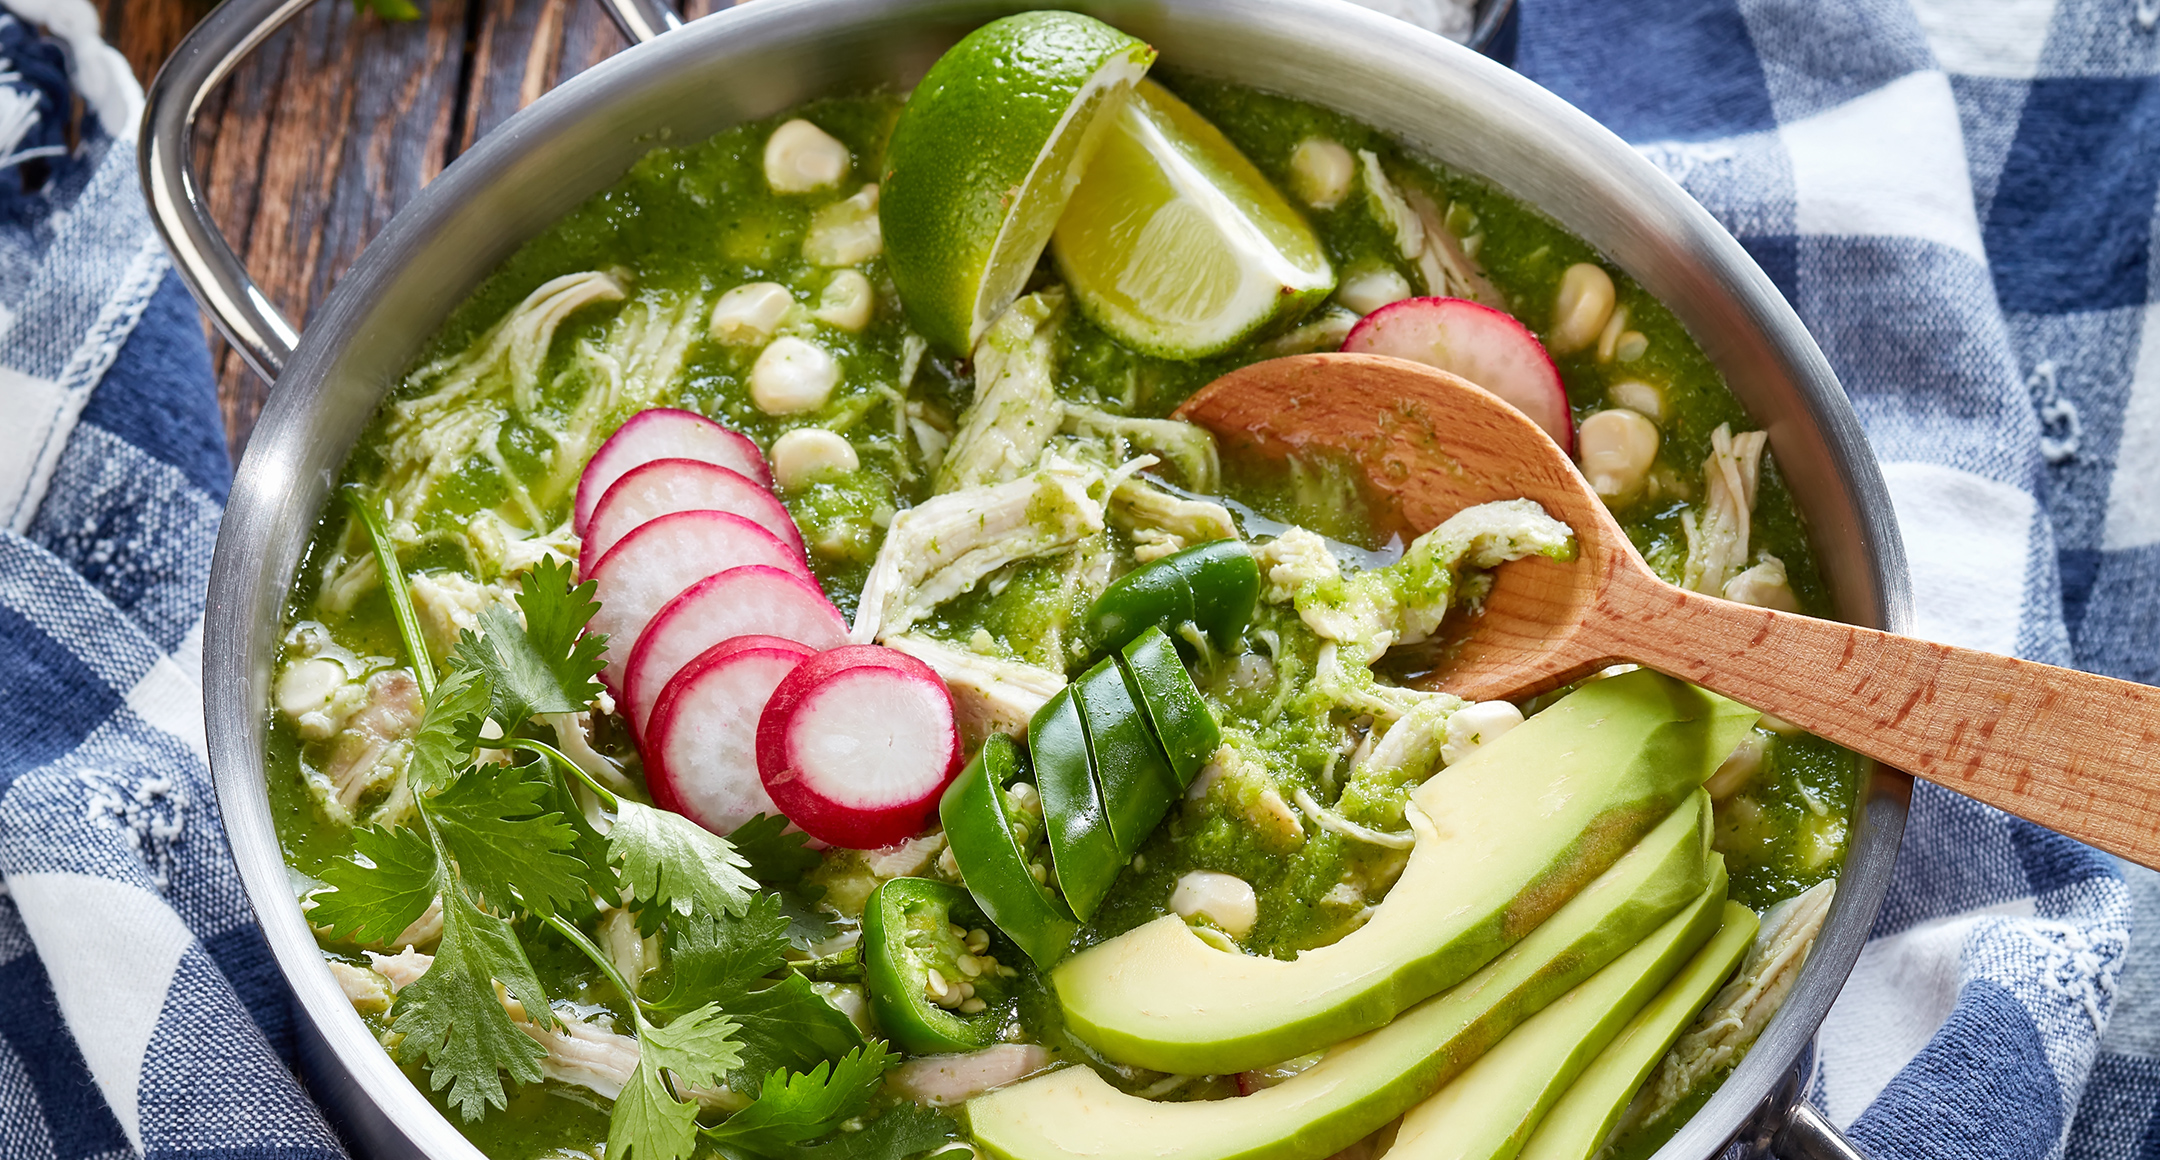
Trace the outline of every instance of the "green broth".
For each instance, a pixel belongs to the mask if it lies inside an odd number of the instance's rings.
[[[788,197],[768,191],[760,167],[760,144],[779,119],[740,126],[699,144],[658,146],[619,181],[524,246],[458,308],[429,343],[421,363],[460,356],[542,283],[581,270],[618,270],[633,303],[709,302],[734,285],[771,280],[813,303],[831,274],[799,257],[812,210],[876,179],[900,98],[873,93],[816,101],[798,110],[851,147],[855,168],[835,192]],[[1300,709],[1294,685],[1312,670],[1314,640],[1285,608],[1263,606],[1260,626],[1280,634],[1275,683],[1244,688],[1219,668],[1201,682],[1223,725],[1264,752],[1264,779],[1172,809],[1083,934],[1095,942],[1162,915],[1178,875],[1199,868],[1238,874],[1256,887],[1262,907],[1246,949],[1282,956],[1339,938],[1400,872],[1400,854],[1351,844],[1327,830],[1296,838],[1255,822],[1256,794],[1306,789],[1325,802],[1342,795],[1340,759],[1357,734],[1340,714]],[[967,365],[928,353],[905,384],[912,339],[881,258],[860,265],[876,292],[875,319],[859,333],[820,331],[843,374],[828,404],[811,414],[769,417],[750,401],[746,379],[756,351],[697,336],[653,405],[681,406],[714,417],[766,446],[787,429],[814,424],[844,434],[859,452],[860,469],[823,478],[784,497],[805,535],[819,581],[848,615],[893,514],[930,496],[930,475],[910,459],[911,421],[949,428],[972,396]],[[1598,255],[1533,210],[1469,176],[1409,155],[1374,131],[1321,108],[1249,90],[1175,76],[1168,82],[1281,185],[1297,142],[1314,134],[1377,153],[1391,171],[1420,183],[1477,244],[1474,255],[1513,313],[1535,330],[1547,327],[1563,271]],[[1733,897],[1758,908],[1836,874],[1861,772],[1854,755],[1809,737],[1778,738],[1762,775],[1719,809],[1718,843],[1730,861]],[[1672,314],[1617,272],[1618,300],[1649,345],[1637,360],[1600,362],[1586,352],[1557,360],[1577,419],[1607,406],[1613,385],[1634,379],[1660,388],[1668,403],[1658,467],[1698,488],[1714,428],[1749,424],[1720,377]],[[544,428],[513,419],[500,429],[501,464],[470,460],[442,480],[417,523],[424,540],[403,558],[410,572],[446,569],[493,581],[492,564],[468,557],[460,528],[525,491],[547,521],[565,520],[571,500]],[[1057,391],[1064,400],[1134,417],[1163,417],[1208,380],[1271,353],[1259,342],[1207,362],[1179,363],[1132,352],[1072,311],[1058,336]],[[987,634],[990,652],[1064,667],[1050,638],[1074,599],[1055,563],[1035,563],[944,605],[924,627],[953,642]],[[606,1134],[605,1102],[582,1088],[552,1083],[514,1090],[510,1107],[462,1130],[497,1160],[589,1152]],[[345,607],[325,599],[325,577],[355,558],[343,506],[324,512],[290,595],[288,622],[319,621],[338,644],[361,657],[399,656],[398,637],[379,585]],[[1261,517],[1302,524],[1358,548],[1382,549],[1341,465],[1307,463],[1299,476],[1231,471],[1223,495]],[[350,831],[318,810],[308,779],[329,758],[280,716],[271,727],[267,759],[272,807],[290,865],[305,875],[352,851]],[[1755,542],[1783,559],[1803,610],[1827,615],[1829,601],[1792,496],[1766,459],[1753,521]],[[569,316],[544,354],[541,409],[567,415],[578,403],[580,346],[601,343],[624,306],[596,304]],[[1338,271],[1385,266],[1413,274],[1359,196],[1310,217]],[[1689,501],[1670,497],[1620,511],[1621,522],[1653,567],[1677,581],[1686,553],[1680,522]],[[1021,1004],[1030,1036],[1136,1090],[1161,1077],[1104,1066],[1060,1027],[1055,1002],[1040,989]],[[539,966],[553,994],[585,1002],[597,982],[568,950],[543,938]],[[340,481],[374,487],[385,483],[388,411],[363,436]],[[1229,1094],[1220,1078],[1200,1081],[1169,1098]],[[634,751],[616,730],[599,741],[635,766]],[[412,400],[424,386],[409,378],[390,401]],[[638,407],[601,417],[602,435]],[[1118,567],[1130,567],[1129,542],[1116,538]]]

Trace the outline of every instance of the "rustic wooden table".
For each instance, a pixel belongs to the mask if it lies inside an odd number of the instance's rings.
[[[197,127],[196,165],[219,225],[264,291],[295,320],[303,320],[388,220],[466,147],[556,84],[621,49],[626,43],[593,0],[418,0],[421,18],[402,23],[356,12],[350,0],[319,0],[253,53],[205,106]],[[106,38],[121,49],[145,84],[187,31],[214,6],[213,0],[101,0]],[[236,459],[269,388],[213,332],[211,346],[231,449]],[[732,0],[693,0],[683,7],[691,17],[728,5]]]

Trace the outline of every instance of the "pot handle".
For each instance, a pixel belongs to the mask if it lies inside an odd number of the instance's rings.
[[[1778,1160],[1869,1160],[1843,1134],[1803,1098],[1795,1103],[1788,1114],[1785,1122],[1772,1141],[1770,1151]]]
[[[649,42],[664,33],[682,26],[683,22],[680,16],[666,0],[599,0],[602,6],[627,39],[634,45]]]
[[[205,98],[247,54],[312,0],[225,0],[187,35],[147,89],[138,147],[140,177],[152,217],[172,255],[176,269],[214,325],[259,375],[273,382],[298,343],[298,332],[250,277],[211,217],[191,165],[193,123]]]
[[[298,345],[299,332],[252,279],[211,216],[191,164],[193,124],[206,97],[250,52],[313,0],[225,0],[187,35],[148,88],[139,132],[138,167],[150,212],[181,277],[213,324],[258,375],[273,382]],[[632,42],[643,43],[683,23],[664,0],[600,0],[608,13]]]

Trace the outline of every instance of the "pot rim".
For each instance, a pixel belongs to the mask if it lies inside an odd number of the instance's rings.
[[[323,408],[337,392],[370,392],[370,412],[395,380],[358,378],[341,363],[356,344],[374,342],[410,350],[422,339],[384,330],[377,308],[400,274],[430,245],[456,245],[458,217],[599,107],[627,107],[664,90],[669,77],[712,59],[796,46],[824,30],[909,16],[944,22],[1045,5],[992,0],[763,0],[720,12],[619,54],[560,85],[481,140],[398,213],[334,289],[303,333],[240,462],[213,560],[204,633],[205,716],[211,768],[229,843],[281,973],[295,992],[316,1092],[354,1141],[403,1155],[480,1160],[481,1155],[393,1064],[338,989],[296,904],[265,789],[263,727],[277,627],[261,632],[263,611],[281,608],[294,570],[273,560],[272,533],[304,497],[325,495],[352,443],[339,450],[328,474],[307,464]],[[1904,557],[1888,495],[1858,420],[1827,362],[1789,305],[1733,237],[1662,172],[1598,123],[1523,77],[1452,42],[1337,0],[1099,0],[1071,5],[1104,14],[1142,34],[1214,27],[1310,46],[1315,59],[1354,59],[1371,72],[1448,91],[1450,101],[1486,101],[1533,130],[1500,164],[1590,177],[1610,188],[1613,202],[1562,223],[1650,287],[1626,251],[1673,264],[1728,300],[1729,324],[1753,329],[1791,385],[1793,429],[1771,424],[1773,444],[1819,440],[1848,502],[1834,530],[1811,525],[1811,541],[1831,530],[1859,544],[1858,582],[1837,592],[1842,617],[1896,632],[1910,627]],[[1659,1160],[1712,1157],[1736,1139],[1759,1150],[1781,1126],[1796,1088],[1792,1077],[1865,941],[1888,886],[1910,792],[1909,777],[1881,768],[1864,781],[1833,912],[1787,1001],[1716,1094],[1658,1154]],[[1689,324],[1690,331],[1722,369],[1733,343]],[[473,285],[439,287],[420,313],[463,300]],[[1550,200],[1526,194],[1516,182],[1491,183],[1551,217]],[[1482,175],[1484,167],[1445,156],[1451,167]],[[1283,87],[1308,93],[1318,74]],[[613,182],[585,185],[572,204]]]

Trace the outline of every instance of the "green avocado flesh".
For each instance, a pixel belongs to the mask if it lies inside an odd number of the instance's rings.
[[[1441,1091],[1406,1114],[1388,1155],[1402,1160],[1512,1160],[1545,1113],[1632,1017],[1642,1010],[1718,930],[1726,900],[1727,882],[1721,859],[1715,856],[1711,887],[1647,939],[1522,1024]]]
[[[1753,941],[1759,925],[1755,913],[1730,900],[1724,905],[1720,929],[1671,982],[1622,1029],[1541,1119],[1516,1160],[1586,1160],[1601,1148],[1635,1095],[1658,1062],[1738,966]]]
[[[1588,684],[1419,786],[1410,796],[1416,843],[1397,886],[1362,927],[1330,945],[1306,950],[1291,960],[1223,953],[1204,942],[1180,919],[1167,915],[1064,961],[1052,977],[1069,1029],[1112,1061],[1180,1074],[1230,1074],[1294,1057],[1380,1026],[1408,1007],[1463,979],[1536,927],[1698,787],[1754,726],[1758,713],[1647,669]]]
[[[975,1099],[966,1105],[976,1144],[1004,1160],[1178,1156],[1182,1160],[1225,1160],[1261,1156],[1300,1160],[1328,1156],[1377,1129],[1445,1084],[1528,1017],[1626,953],[1703,894],[1713,878],[1707,796],[1698,791],[1629,851],[1519,942],[1472,976],[1376,1030],[1336,1045],[1319,1062],[1280,1085],[1234,1099],[1161,1104],[1118,1091],[1089,1067],[1069,1067]]]

